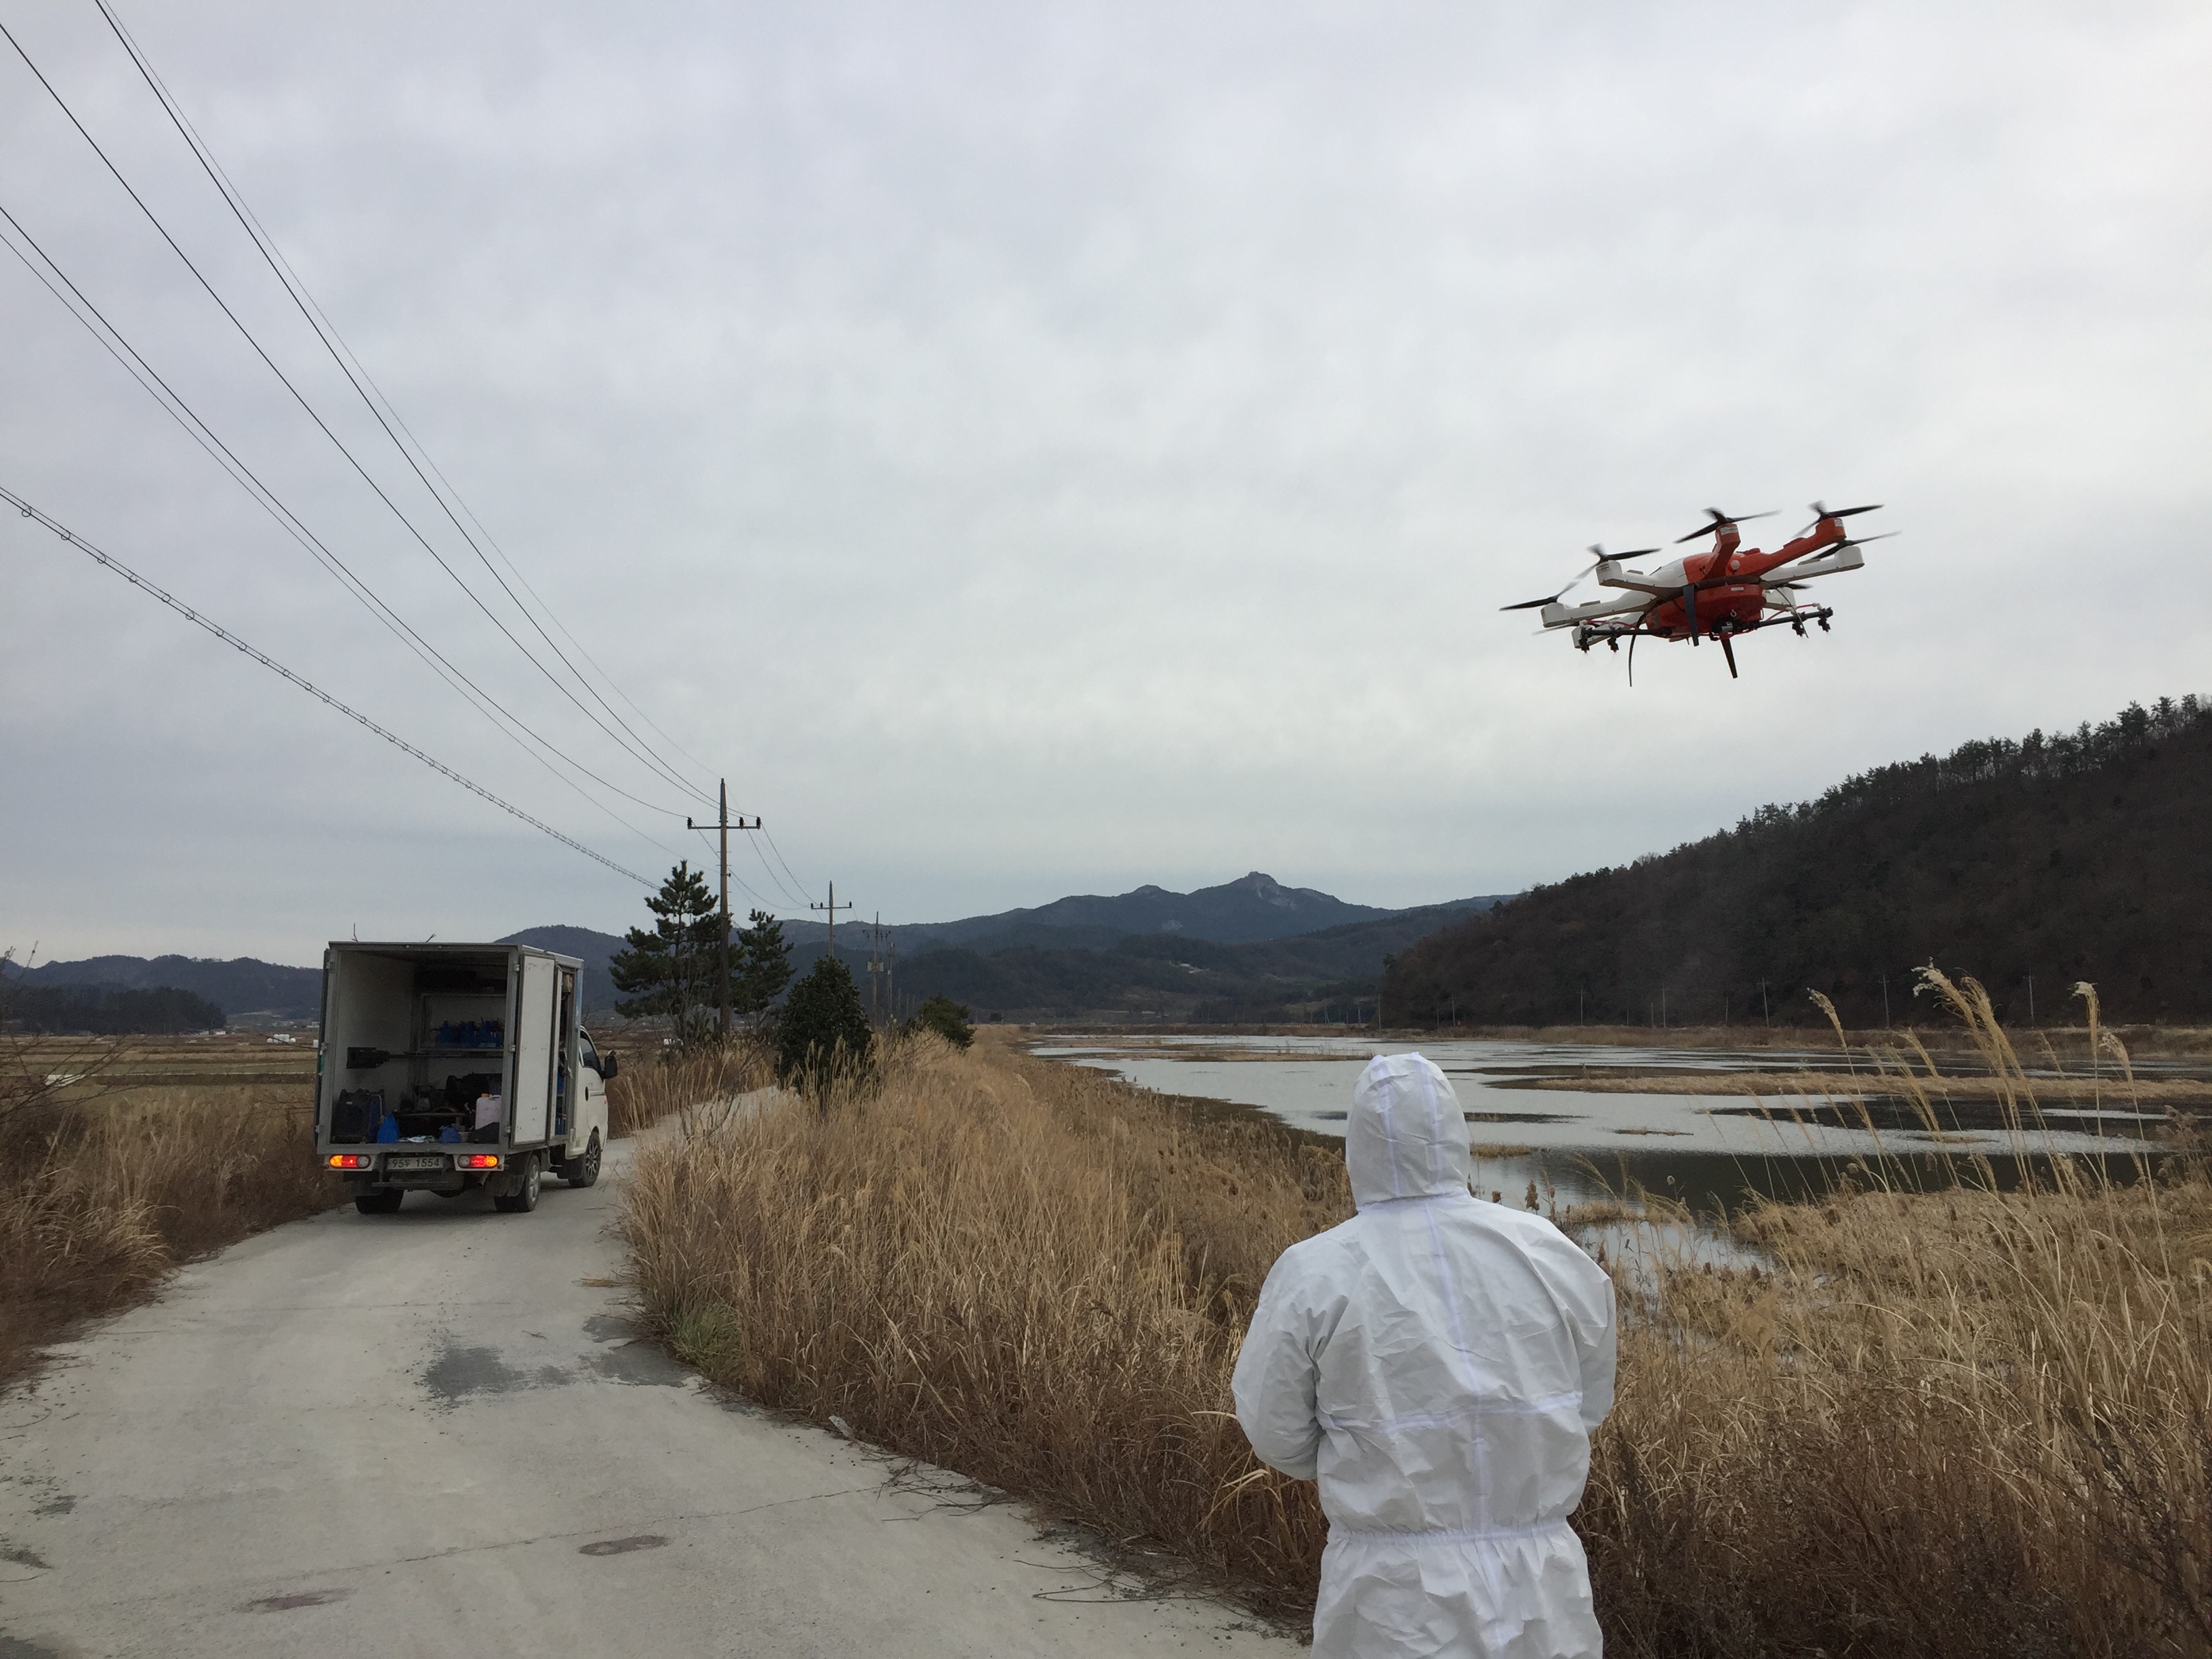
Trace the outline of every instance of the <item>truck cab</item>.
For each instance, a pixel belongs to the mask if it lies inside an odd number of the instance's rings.
[[[487,1189],[501,1212],[532,1212],[549,1176],[586,1188],[597,1182],[608,1132],[606,1085],[617,1071],[614,1056],[601,1052],[580,1024],[580,960],[520,945],[332,942],[325,951],[315,1122],[317,1157],[324,1167],[343,1176],[362,1214],[392,1214],[413,1190],[450,1197]]]

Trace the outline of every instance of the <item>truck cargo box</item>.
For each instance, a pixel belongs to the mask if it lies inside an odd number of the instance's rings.
[[[325,951],[316,1118],[317,1153],[325,1166],[344,1175],[365,1214],[395,1211],[412,1188],[453,1195],[477,1187],[489,1189],[503,1210],[534,1209],[543,1177],[557,1173],[580,1187],[595,1182],[608,1130],[605,1084],[616,1069],[580,1025],[580,960],[520,945],[333,942]]]

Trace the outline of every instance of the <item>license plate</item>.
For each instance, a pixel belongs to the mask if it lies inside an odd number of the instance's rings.
[[[448,1159],[442,1156],[390,1156],[386,1162],[386,1168],[390,1170],[442,1170],[449,1167]]]

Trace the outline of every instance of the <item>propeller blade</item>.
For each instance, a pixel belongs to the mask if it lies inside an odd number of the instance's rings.
[[[1551,596],[1500,607],[1502,611],[1537,608],[1557,602],[1594,570],[1605,556],[1598,548],[1593,547],[1590,550],[1598,555],[1597,558],[1581,570],[1561,589]]]
[[[1718,636],[1723,649],[1732,680],[1738,678],[1737,665],[1734,656],[1731,640],[1728,635],[1723,634]]]
[[[1699,633],[1697,618],[1696,599],[1697,587],[1694,583],[1685,586],[1684,594],[1689,635],[1693,647],[1699,643]]]
[[[1816,516],[1804,529],[1809,531],[1826,520],[1838,520],[1881,509],[1881,503],[1841,509],[1831,509],[1817,501],[1808,505]]]
[[[1725,526],[1732,526],[1759,518],[1774,516],[1778,509],[1747,514],[1731,515],[1709,507],[1706,511],[1712,521],[1706,526],[1677,539],[1678,545],[1714,532]]]

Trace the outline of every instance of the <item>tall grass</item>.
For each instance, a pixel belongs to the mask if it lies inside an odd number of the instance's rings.
[[[1024,1060],[981,1042],[967,1056],[927,1036],[891,1050],[878,1089],[817,1104],[796,1100],[755,1114],[696,1113],[682,1138],[641,1149],[631,1178],[626,1224],[646,1309],[682,1357],[752,1397],[824,1420],[836,1414],[864,1438],[1031,1495],[1120,1539],[1144,1539],[1292,1601],[1313,1581],[1322,1533],[1311,1489],[1259,1471],[1227,1409],[1226,1378],[1251,1301],[1279,1244],[1342,1218],[1352,1207],[1340,1160],[1261,1126],[1192,1123],[1169,1104],[1091,1073]]]
[[[769,1060],[759,1047],[746,1042],[671,1051],[660,1055],[640,1054],[633,1065],[623,1066],[607,1087],[611,1139],[631,1136],[680,1111],[702,1103],[728,1100],[767,1085],[770,1077]]]
[[[144,1297],[181,1261],[343,1200],[346,1189],[316,1165],[309,1105],[296,1085],[207,1089],[143,1089],[82,1099],[46,1098],[0,1118],[0,1379],[22,1370],[39,1345],[53,1340],[81,1317],[112,1311]]]
[[[1620,1403],[1599,1437],[1581,1528],[1613,1650],[1656,1656],[2212,1653],[2212,1194],[2200,1164],[2174,1159],[2160,1179],[2119,1182],[2063,1162],[2021,1191],[2000,1192],[1968,1162],[1942,1191],[1885,1188],[1869,1165],[1814,1206],[1753,1205],[1731,1224],[1758,1265],[1723,1273],[1656,1242],[1631,1271],[1614,1261],[1625,1314]],[[968,1057],[917,1042],[889,1055],[880,1090],[828,1103],[694,1114],[682,1135],[641,1152],[625,1221],[646,1310],[683,1357],[759,1401],[848,1423],[861,1437],[960,1469],[1126,1540],[1141,1540],[1231,1578],[1277,1610],[1310,1605],[1325,1530],[1310,1488],[1258,1468],[1229,1413],[1228,1374],[1260,1279],[1280,1249],[1350,1212],[1341,1160],[1285,1130],[1194,1119],[1179,1103],[981,1042]],[[2033,1091],[1969,981],[1948,990],[1965,1030],[2016,1084],[2019,1121],[2033,1117]]]

